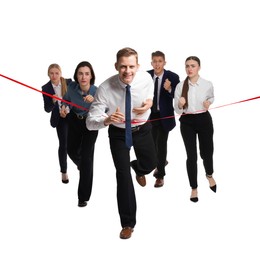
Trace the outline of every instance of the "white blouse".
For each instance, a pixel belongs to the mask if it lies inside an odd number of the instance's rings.
[[[188,97],[188,107],[184,109],[180,109],[178,106],[179,100],[181,96],[182,92],[183,86],[184,81],[180,82],[176,87],[175,93],[174,104],[175,109],[176,113],[180,114],[185,113],[190,113],[195,114],[205,112],[206,110],[202,103],[205,101],[210,101],[211,105],[214,101],[214,89],[213,84],[209,81],[199,77],[196,83],[191,83],[189,79],[188,84],[189,84]]]

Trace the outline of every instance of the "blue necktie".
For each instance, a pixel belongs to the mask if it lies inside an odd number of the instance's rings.
[[[132,138],[131,121],[131,100],[130,85],[127,85],[126,87],[126,91],[125,108],[125,140],[126,146],[130,149],[132,145]]]

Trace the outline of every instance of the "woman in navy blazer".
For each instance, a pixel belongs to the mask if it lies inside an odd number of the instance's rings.
[[[56,128],[57,134],[59,140],[58,157],[59,157],[60,171],[62,175],[62,182],[66,184],[69,182],[67,171],[67,144],[68,126],[68,122],[67,118],[62,118],[60,115],[60,107],[61,101],[54,97],[62,98],[67,91],[67,85],[73,80],[69,79],[63,79],[61,69],[58,64],[51,64],[48,68],[48,75],[51,80],[42,87],[44,104],[44,109],[47,113],[51,112],[50,123],[52,127]],[[53,96],[49,96],[43,93],[47,93]]]

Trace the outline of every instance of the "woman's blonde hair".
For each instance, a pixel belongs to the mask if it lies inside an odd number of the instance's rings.
[[[61,76],[60,78],[61,86],[61,93],[62,97],[64,96],[67,91],[67,83],[65,79]],[[54,63],[50,65],[49,64],[48,71],[48,75],[49,77],[49,73],[51,69],[55,68],[59,70],[62,75],[61,67],[58,64]]]

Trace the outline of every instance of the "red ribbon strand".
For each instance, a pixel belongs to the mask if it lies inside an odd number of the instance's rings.
[[[11,78],[4,75],[0,74],[0,76],[4,78],[9,80],[26,87],[32,90],[36,91],[52,98],[54,98],[70,105],[86,111],[88,110],[87,108],[80,106],[76,104],[62,99],[56,96],[54,96],[48,93],[37,89],[23,83]],[[260,96],[255,97],[251,98],[250,98],[231,103],[218,106],[210,108],[210,110],[224,107],[241,103],[250,101],[255,100],[260,98]],[[172,118],[177,116],[169,116],[167,117],[156,119],[146,121],[144,122],[153,121],[167,119]],[[145,121],[137,121],[133,120],[132,123],[133,124],[137,124]],[[199,112],[201,111],[196,111]]]

